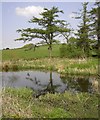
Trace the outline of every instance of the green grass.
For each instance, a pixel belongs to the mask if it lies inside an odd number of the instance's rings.
[[[3,110],[2,108],[3,116],[3,117],[8,118],[60,118],[58,119],[63,118],[98,118],[98,95],[93,94],[91,95],[88,93],[79,93],[75,94],[68,92],[66,92],[62,94],[57,93],[55,94],[51,94],[49,93],[43,96],[38,97],[40,98],[35,98],[32,96],[33,92],[33,91],[27,88],[16,88],[18,89],[11,88],[7,88],[2,92]]]
[[[26,47],[28,46],[21,48],[15,49],[3,50],[2,53],[2,57],[3,61],[8,60],[12,60],[23,59],[27,59],[42,58],[49,57],[48,48],[48,46],[46,45],[38,47],[37,47],[35,51],[33,50],[35,49],[33,49],[26,51]],[[60,45],[53,45],[52,56],[55,57],[59,57],[59,49]]]

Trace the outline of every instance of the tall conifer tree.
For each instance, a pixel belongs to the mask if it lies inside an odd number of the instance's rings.
[[[77,19],[81,19],[81,21],[82,21],[80,25],[78,25],[79,29],[78,28],[78,33],[76,34],[78,37],[77,46],[82,48],[82,50],[85,56],[86,55],[88,58],[89,54],[89,41],[90,43],[89,38],[89,20],[87,7],[88,3],[86,2],[84,3],[82,3],[83,9],[82,8],[81,12],[77,13],[78,12],[73,12],[77,15],[79,16],[75,17]]]
[[[37,18],[33,16],[33,18],[28,22],[32,23],[36,23],[38,26],[39,27],[35,28],[31,29],[33,28],[21,29],[20,29],[16,31],[21,33],[21,38],[15,40],[20,40],[29,41],[35,39],[33,38],[38,38],[42,39],[42,43],[46,43],[48,45],[49,55],[51,58],[52,44],[57,41],[56,40],[55,38],[58,36],[59,36],[60,33],[70,31],[66,28],[60,27],[65,24],[65,21],[63,20],[56,19],[59,17],[58,13],[63,13],[63,11],[58,9],[57,7],[53,7],[50,9],[44,8],[44,12],[43,12],[39,15],[41,15],[41,18]]]

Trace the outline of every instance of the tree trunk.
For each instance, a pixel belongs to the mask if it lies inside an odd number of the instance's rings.
[[[50,83],[51,93],[55,94],[53,93],[55,93],[53,85],[52,72],[51,70],[50,73]]]
[[[50,44],[48,49],[49,51],[49,57],[51,60],[51,58],[52,46]]]

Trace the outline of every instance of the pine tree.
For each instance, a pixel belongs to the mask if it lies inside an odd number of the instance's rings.
[[[78,47],[82,48],[82,50],[85,56],[86,55],[88,58],[89,54],[89,41],[90,43],[89,38],[89,20],[87,7],[88,3],[87,2],[83,2],[85,3],[82,3],[83,9],[82,8],[81,12],[77,13],[78,12],[73,12],[79,16],[75,17],[77,19],[81,19],[81,21],[82,21],[80,25],[78,25],[79,29],[78,28],[78,33],[76,34],[78,38],[77,45]]]
[[[62,10],[58,10],[58,8],[54,7],[53,7],[50,9],[44,8],[44,12],[43,12],[39,15],[41,15],[41,18],[37,18],[33,16],[33,18],[28,22],[32,23],[36,23],[38,26],[38,28],[35,28],[31,29],[33,28],[21,29],[20,29],[16,31],[21,33],[21,38],[15,40],[20,40],[29,41],[35,39],[33,38],[38,38],[42,39],[42,43],[46,43],[48,45],[49,55],[51,58],[52,44],[57,41],[56,40],[55,38],[58,36],[59,36],[59,34],[63,32],[67,32],[67,29],[65,28],[60,27],[65,24],[65,21],[63,20],[56,19],[59,17],[58,13],[63,13],[63,11]]]
[[[96,7],[92,8],[91,12],[90,10],[90,15],[91,25],[90,23],[91,29],[91,36],[95,39],[97,40],[97,44],[96,45],[98,49],[98,55],[100,58],[100,2],[97,2],[93,5]]]

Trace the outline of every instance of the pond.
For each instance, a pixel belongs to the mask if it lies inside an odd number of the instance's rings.
[[[2,72],[2,86],[5,87],[12,87],[16,88],[23,87],[31,88],[33,90],[39,94],[37,95],[46,94],[47,92],[52,93],[56,93],[54,92],[61,93],[62,93],[66,91],[77,92],[87,92],[92,93],[96,92],[96,89],[98,88],[95,88],[94,83],[97,82],[97,78],[94,76],[70,76],[72,75],[64,77],[63,77],[59,74],[55,72],[49,71],[51,72],[34,71],[18,71],[16,72]]]

